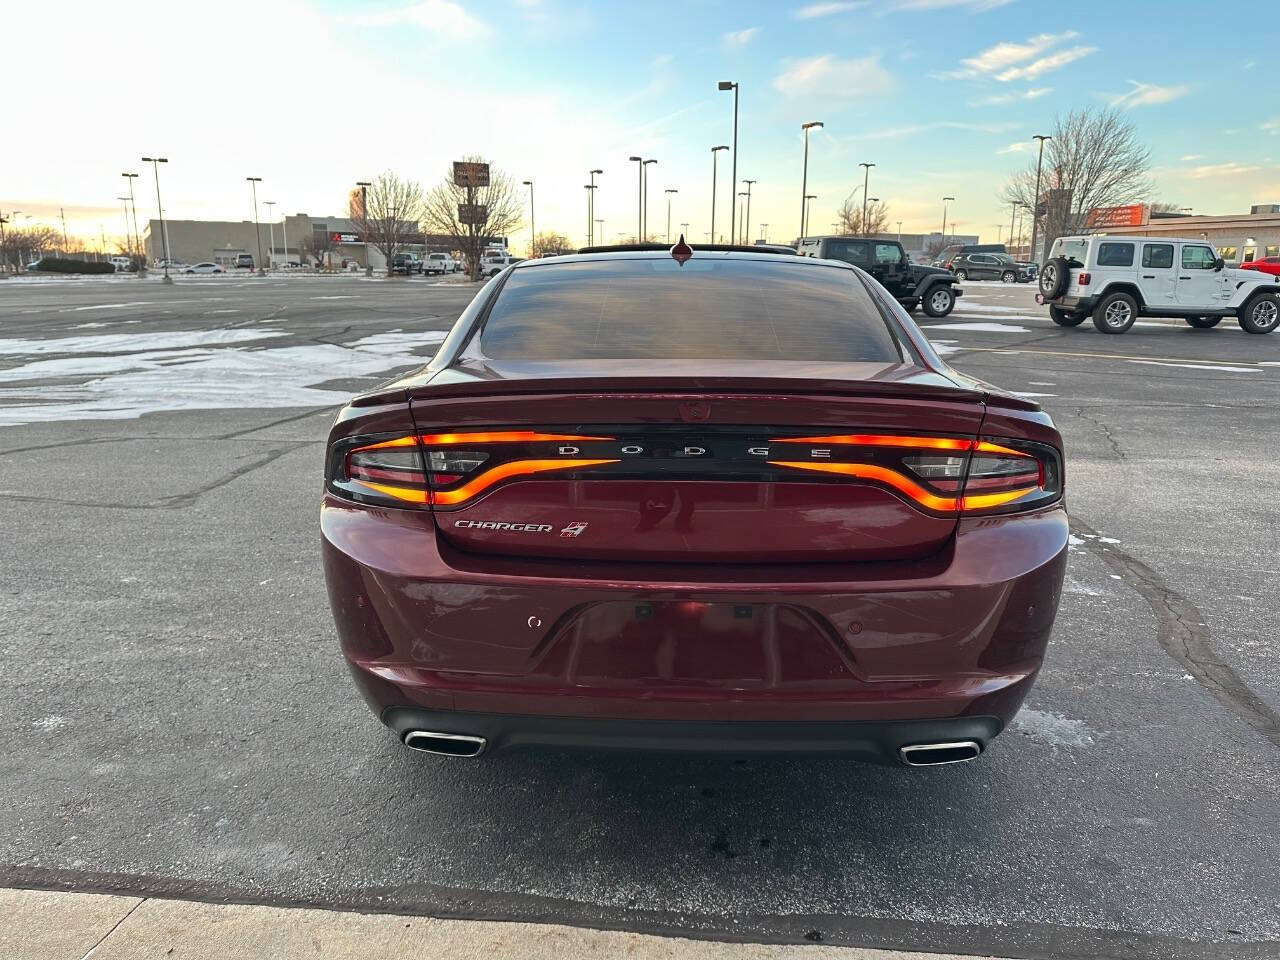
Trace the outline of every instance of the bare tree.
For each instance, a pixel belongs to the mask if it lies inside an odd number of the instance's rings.
[[[37,259],[46,251],[58,249],[62,242],[62,233],[44,225],[37,225],[19,229],[6,229],[3,244],[0,248],[5,263],[20,267],[27,261]]]
[[[545,232],[537,235],[533,242],[532,251],[532,257],[540,257],[557,256],[575,252],[576,248],[567,237],[561,234],[552,232]]]
[[[1089,107],[1056,118],[1052,139],[1045,144],[1040,196],[1035,198],[1036,166],[1035,161],[1008,179],[1000,198],[1006,207],[1018,201],[1034,208],[1041,223],[1045,251],[1058,237],[1084,230],[1090,209],[1134,203],[1151,192],[1149,149],[1138,139],[1135,125],[1117,110]]]
[[[886,232],[889,222],[889,212],[886,204],[878,200],[868,202],[865,209],[866,223],[862,222],[864,209],[861,201],[856,199],[861,187],[856,189],[845,199],[837,211],[837,217],[842,232],[855,235],[869,235]]]
[[[382,253],[389,267],[394,256],[411,238],[420,234],[424,207],[424,198],[421,186],[416,181],[404,179],[389,171],[379,175],[368,188],[362,205],[354,210],[352,220],[365,239]],[[388,279],[393,275],[388,268]]]
[[[517,191],[515,181],[498,168],[490,167],[489,186],[469,188],[455,184],[451,166],[442,181],[425,196],[423,220],[427,232],[451,237],[455,249],[462,251],[466,259],[472,280],[479,279],[480,259],[486,244],[490,238],[508,235],[520,226],[523,202]],[[459,206],[464,204],[484,209],[483,222],[461,223]],[[483,157],[471,156],[464,159],[469,162],[486,163]]]
[[[316,267],[319,268],[323,266],[326,254],[332,249],[332,237],[327,231],[313,231],[312,235],[299,241],[299,252],[314,259]]]

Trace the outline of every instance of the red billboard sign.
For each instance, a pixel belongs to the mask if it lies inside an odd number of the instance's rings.
[[[1086,223],[1089,228],[1096,228],[1142,226],[1148,222],[1148,207],[1143,204],[1130,205],[1096,208],[1092,208],[1088,213]]]

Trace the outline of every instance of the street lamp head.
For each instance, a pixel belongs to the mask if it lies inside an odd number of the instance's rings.
[[[867,198],[870,203],[880,202],[880,198],[874,197],[871,197]]]
[[[818,195],[810,195],[808,194],[804,196],[806,200],[816,199]]]
[[[730,148],[726,145],[721,145],[710,148],[713,154],[719,151],[724,151]]]
[[[1042,141],[1053,139],[1052,135],[1033,135],[1033,139],[1036,139]]]
[[[141,157],[142,162],[167,163],[167,158],[157,157],[158,158],[146,157]]]
[[[954,197],[950,196],[945,196],[942,198],[945,202],[950,201],[954,201],[955,199]]]
[[[628,158],[630,161],[639,162],[643,159],[639,156],[632,156]]]
[[[591,174],[602,174],[604,171],[598,168],[597,169],[593,169],[588,172]]]
[[[250,176],[246,177],[246,181],[253,182],[261,182],[262,178],[258,177]]]
[[[720,81],[718,84],[718,89],[722,91],[731,90],[738,86],[737,82],[727,81]]]
[[[649,159],[642,161],[643,165],[653,164],[659,162],[655,159]]]
[[[868,169],[874,167],[876,164],[872,162],[862,162],[858,164],[858,165]]]
[[[123,172],[121,177],[131,178],[135,178],[139,176],[139,175],[135,173]]]
[[[824,123],[822,122],[815,121],[813,122],[802,123],[802,129],[807,130],[813,128],[820,128],[824,127]]]
[[[356,184],[357,186],[366,188],[372,186],[371,182],[357,181]]]
[[[532,186],[533,182],[530,180],[524,180],[521,184],[528,186]]]
[[[759,180],[748,179],[744,179],[742,182],[748,185],[752,185]]]
[[[678,193],[679,192],[677,188],[667,188],[664,192],[668,194]]]

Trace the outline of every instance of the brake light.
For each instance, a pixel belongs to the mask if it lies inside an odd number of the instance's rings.
[[[813,460],[769,460],[772,466],[852,477],[887,486],[927,510],[943,514],[1004,513],[1031,509],[1058,500],[1062,491],[1061,461],[1056,451],[1049,446],[1021,441],[958,440],[954,438],[853,436],[803,438],[806,442],[821,441],[859,446],[908,447],[949,452],[905,455],[894,465],[864,462],[855,448],[844,452],[824,451],[833,459]]]
[[[1090,274],[1087,272],[1080,272],[1077,276],[1076,281],[1079,286],[1088,286],[1090,282],[1091,278]]]

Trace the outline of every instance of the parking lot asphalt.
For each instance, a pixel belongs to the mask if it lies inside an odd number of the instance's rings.
[[[0,700],[0,885],[550,922],[714,938],[857,945],[1021,957],[1244,958],[1280,956],[1280,601],[1270,592],[1280,565],[1280,335],[1248,336],[1231,319],[1206,332],[1172,321],[1142,321],[1123,337],[1053,326],[1026,287],[970,282],[953,316],[920,324],[958,369],[1037,398],[1064,431],[1074,539],[1063,600],[1046,668],[1018,720],[977,763],[925,770],[880,768],[822,758],[659,757],[597,753],[512,753],[474,764],[409,754],[374,720],[348,680],[336,644],[319,564],[317,517],[324,435],[344,397],[426,359],[476,288],[428,279],[206,277],[157,282],[0,283],[0,608],[6,693]]]

